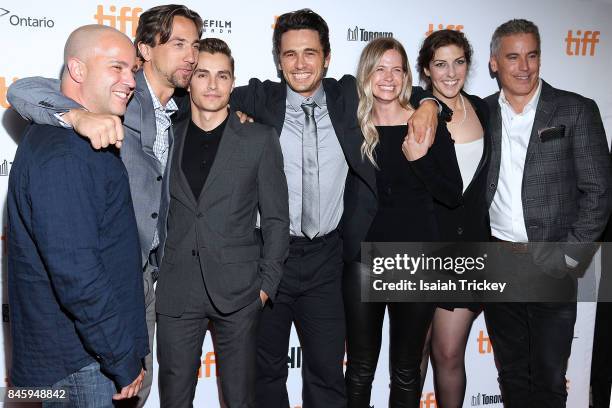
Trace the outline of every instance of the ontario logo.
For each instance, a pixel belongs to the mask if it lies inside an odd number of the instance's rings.
[[[393,32],[377,31],[372,31],[356,26],[354,28],[350,27],[347,30],[347,41],[361,41],[368,42],[375,38],[386,37],[393,37]]]
[[[4,20],[6,19],[13,26],[25,27],[40,28],[52,28],[55,26],[55,22],[53,19],[46,17],[41,17],[37,16],[35,17],[22,15],[13,13],[9,10],[4,8],[0,8],[0,19]]]

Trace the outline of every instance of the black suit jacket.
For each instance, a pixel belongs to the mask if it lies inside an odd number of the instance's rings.
[[[352,260],[359,252],[361,242],[365,237],[376,212],[377,200],[375,171],[368,161],[362,159],[360,149],[363,138],[357,119],[358,98],[355,77],[346,74],[339,80],[324,78],[322,84],[325,92],[328,110],[333,127],[349,167],[344,194],[344,209],[340,227],[344,244],[343,253],[344,260]],[[259,122],[274,126],[280,136],[284,121],[286,106],[287,86],[285,82],[262,81],[251,79],[248,85],[235,88],[230,101],[232,108],[246,113]],[[415,87],[412,93],[411,102],[415,107],[426,94],[421,88]]]
[[[486,201],[487,175],[490,157],[491,142],[489,131],[489,109],[484,100],[476,96],[463,93],[464,97],[470,101],[474,109],[484,131],[483,140],[483,153],[472,180],[463,193],[463,199],[460,206],[452,209],[436,200],[436,211],[440,233],[440,240],[448,242],[462,241],[473,242],[485,242],[489,240],[490,230],[488,212],[488,206]],[[443,126],[438,137],[450,137],[447,127]],[[460,177],[460,172],[458,167],[454,169]]]
[[[175,124],[175,146],[170,179],[170,207],[168,221],[168,234],[156,292],[156,312],[168,316],[180,316],[185,308],[185,300],[193,281],[202,275],[213,303],[222,313],[231,313],[251,303],[258,298],[260,289],[274,299],[283,271],[282,265],[288,253],[289,235],[288,195],[279,140],[273,128],[256,123],[240,123],[235,113],[231,111],[215,159],[199,197],[194,196],[181,167],[186,133],[190,122],[188,118]],[[263,244],[255,229],[258,209],[260,214],[260,221]]]

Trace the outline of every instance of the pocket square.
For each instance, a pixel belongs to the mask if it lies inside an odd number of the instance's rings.
[[[538,134],[541,142],[546,142],[553,139],[563,138],[565,134],[565,125],[559,125],[561,126],[543,128],[538,130]]]

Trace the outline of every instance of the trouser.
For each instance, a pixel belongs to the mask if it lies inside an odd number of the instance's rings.
[[[299,335],[302,352],[303,408],[344,408],[346,404],[343,370],[345,327],[341,285],[342,263],[342,241],[336,231],[311,241],[304,238],[291,238],[289,255],[274,303],[266,305],[263,311],[257,338],[257,407],[262,408],[287,408],[289,404],[286,382],[288,374],[288,350],[291,327],[293,322]]]
[[[389,408],[419,407],[421,394],[420,385],[420,367],[424,344],[436,305],[431,303],[395,302],[397,303],[361,302],[359,263],[352,263],[345,267],[343,279],[343,288],[347,333],[347,366],[345,379],[349,408],[370,408],[371,390],[381,347],[383,321],[386,307],[389,312],[390,340],[390,369],[391,383],[389,401]]]
[[[160,400],[162,408],[181,407],[192,407],[197,383],[197,373],[200,366],[202,347],[206,332],[210,321],[215,348],[215,360],[219,375],[223,400],[227,408],[253,408],[255,404],[255,366],[257,325],[261,314],[262,304],[259,295],[250,305],[231,313],[222,313],[216,309],[207,293],[199,266],[194,264],[190,269],[192,274],[191,279],[194,283],[189,294],[177,294],[177,296],[188,296],[185,311],[179,318],[157,314],[157,334]],[[198,262],[196,257],[193,262]]]
[[[567,396],[565,376],[573,338],[573,331],[576,318],[576,303],[534,303],[485,303],[484,311],[488,330],[499,367],[499,381],[505,408],[553,408],[565,407]]]

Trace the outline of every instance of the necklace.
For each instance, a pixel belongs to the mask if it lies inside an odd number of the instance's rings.
[[[458,126],[462,125],[465,121],[467,117],[467,112],[465,106],[464,99],[462,95],[463,94],[459,94],[462,107],[463,111],[463,116],[462,120],[458,123],[452,123],[452,121],[447,124],[449,125]]]

